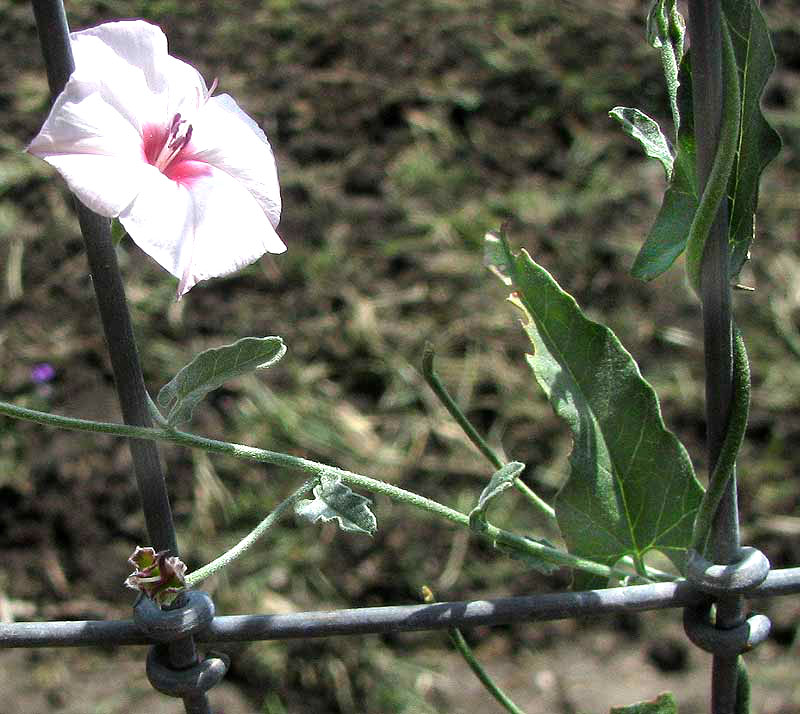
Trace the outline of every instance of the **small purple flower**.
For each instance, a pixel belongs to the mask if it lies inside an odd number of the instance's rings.
[[[54,378],[56,373],[54,367],[49,363],[39,363],[33,366],[30,373],[32,381],[36,384],[45,384],[49,382]]]

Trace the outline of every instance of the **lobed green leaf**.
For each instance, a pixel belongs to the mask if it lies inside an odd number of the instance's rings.
[[[370,500],[356,493],[342,483],[340,477],[329,474],[323,474],[319,485],[313,488],[314,500],[304,499],[295,506],[296,514],[314,523],[321,519],[324,523],[335,519],[342,530],[360,532],[372,535],[377,531],[377,521],[370,508]]]
[[[637,364],[609,328],[587,319],[572,297],[561,289],[547,271],[535,263],[525,251],[513,255],[501,235],[509,277],[515,291],[510,300],[526,315],[525,327],[535,351],[527,358],[539,385],[547,395],[555,412],[566,421],[574,435],[569,477],[557,494],[555,505],[559,527],[570,552],[612,566],[627,555],[640,564],[650,549],[663,551],[682,571],[702,490],[694,474],[688,454],[682,444],[664,425],[656,394],[640,373]],[[575,577],[581,588],[604,585],[596,578]],[[488,237],[489,242],[498,242],[498,238]]]
[[[267,337],[261,338],[245,337],[230,345],[207,350],[199,354],[188,364],[179,371],[174,378],[161,389],[157,397],[159,405],[170,410],[166,419],[171,426],[190,421],[194,407],[210,392],[222,386],[226,381],[254,370],[269,367],[279,361],[286,352],[286,348],[281,337]]]

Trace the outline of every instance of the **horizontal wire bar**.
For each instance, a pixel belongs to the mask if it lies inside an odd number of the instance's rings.
[[[693,588],[687,581],[672,582],[578,592],[550,593],[484,600],[438,603],[426,605],[392,606],[267,615],[217,616],[207,629],[196,634],[196,642],[210,643],[256,641],[445,629],[564,619],[615,613],[685,607],[701,603],[707,597]],[[67,646],[147,645],[154,642],[139,631],[133,620],[37,622],[0,624],[0,648]],[[800,593],[800,567],[771,571],[764,582],[748,594],[748,598],[762,598]]]

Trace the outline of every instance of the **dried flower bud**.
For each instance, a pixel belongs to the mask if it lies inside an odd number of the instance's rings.
[[[187,567],[177,556],[167,556],[168,551],[156,552],[153,547],[137,547],[128,561],[135,569],[125,581],[125,585],[131,588],[142,592],[162,606],[170,604],[180,593],[186,589],[185,578]]]

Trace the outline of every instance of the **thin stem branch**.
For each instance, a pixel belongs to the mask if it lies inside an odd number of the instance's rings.
[[[274,525],[275,525],[283,514],[311,491],[316,483],[316,479],[306,482],[283,501],[246,536],[236,545],[209,563],[186,576],[186,587],[192,588],[205,579],[218,572],[224,568],[247,551],[263,535]]]
[[[139,439],[162,441],[230,456],[304,472],[316,477],[326,474],[336,475],[349,485],[374,493],[384,495],[393,500],[443,518],[458,526],[470,528],[468,515],[420,495],[376,479],[303,458],[250,446],[212,439],[177,430],[135,426],[93,421],[40,412],[0,401],[0,414],[53,427]],[[520,552],[556,565],[568,567],[606,578],[624,578],[632,575],[629,571],[618,569],[564,552],[488,524],[481,535],[492,542],[497,542]],[[673,580],[674,576],[648,568],[647,577],[652,580]]]
[[[431,345],[425,344],[422,361],[422,372],[425,380],[453,418],[458,424],[470,440],[497,471],[505,465],[502,459],[488,444],[469,420],[449,393],[436,372],[434,367],[435,353]]]
[[[456,649],[479,680],[490,694],[511,714],[525,714],[524,710],[520,709],[510,697],[500,688],[483,667],[475,656],[459,629],[454,628],[448,631],[450,639]]]
[[[426,344],[423,355],[422,366],[425,380],[453,418],[470,440],[496,470],[502,468],[504,464],[501,458],[488,444],[474,427],[449,393],[436,372],[434,366],[435,353],[430,345]],[[518,491],[539,511],[551,520],[555,520],[556,516],[554,509],[543,499],[539,496],[523,481],[518,476],[513,483]]]
[[[448,632],[449,637],[454,646],[478,679],[492,696],[511,714],[525,714],[497,684],[476,658],[472,650],[458,628],[450,628]],[[428,586],[422,586],[423,601],[428,605],[436,602],[434,594]]]

